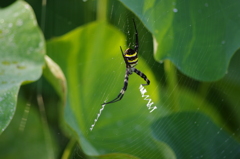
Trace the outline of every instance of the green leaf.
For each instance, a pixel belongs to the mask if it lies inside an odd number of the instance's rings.
[[[39,159],[56,158],[56,152],[57,148],[53,137],[50,132],[46,123],[40,118],[39,113],[37,113],[34,106],[28,102],[20,98],[18,102],[17,108],[13,119],[6,130],[1,134],[0,143],[0,158],[9,159],[17,158],[22,159],[32,158]]]
[[[186,159],[191,158],[222,158],[224,157],[233,159],[235,158],[239,158],[240,154],[240,144],[235,140],[221,128],[216,126],[211,120],[211,119],[201,113],[197,112],[181,112],[183,113],[178,113],[168,116],[161,118],[155,122],[152,126],[152,132],[156,139],[169,145],[173,149],[176,154],[177,158],[182,158]]]
[[[0,50],[0,112],[0,133],[5,129],[11,120],[15,111],[18,92],[20,85],[24,82],[34,81],[39,78],[42,72],[42,67],[44,63],[44,59],[45,47],[44,39],[38,26],[33,12],[29,5],[22,1],[17,1],[12,5],[4,9],[0,9],[0,41],[1,45]]]
[[[145,158],[152,156],[158,156],[157,146],[152,145],[151,136],[146,137],[149,132],[149,127],[155,116],[160,117],[155,111],[149,114],[149,110],[146,106],[147,102],[141,96],[139,89],[140,84],[145,83],[143,79],[134,74],[129,77],[129,84],[128,89],[121,101],[112,104],[106,105],[92,132],[90,129],[101,108],[101,104],[105,101],[109,101],[117,96],[123,86],[124,74],[126,69],[119,46],[126,48],[124,44],[124,36],[117,30],[108,24],[101,22],[96,22],[78,28],[67,34],[61,37],[53,39],[47,43],[47,47],[48,55],[62,68],[67,80],[68,91],[67,104],[65,110],[65,120],[77,134],[78,139],[83,150],[87,155],[94,156],[111,153],[119,152]],[[139,65],[136,67],[147,75],[151,82],[150,86],[145,87],[154,103],[158,103],[159,92],[155,88],[157,82],[149,68],[141,57],[139,57]],[[131,134],[138,134],[134,136]]]
[[[152,0],[148,1],[140,0],[136,3],[135,1],[123,0],[119,0],[128,8],[135,14],[136,14],[149,31],[153,34],[155,51],[154,52],[155,59],[160,62],[166,59],[170,59],[175,64],[177,68],[185,74],[195,79],[203,81],[212,81],[220,79],[226,74],[229,62],[234,53],[240,46],[239,14],[240,1],[233,1],[235,0],[226,1],[222,0],[218,1],[205,0],[207,1],[192,1],[190,0],[182,2],[177,0],[173,1]]]

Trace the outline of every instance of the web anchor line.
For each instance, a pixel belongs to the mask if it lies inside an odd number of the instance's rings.
[[[91,126],[90,130],[92,131],[94,127],[100,116],[106,104],[103,104],[101,110],[100,108],[98,115],[97,113],[97,118],[95,119],[93,124]]]
[[[142,86],[144,85],[140,85],[140,87],[139,88],[143,98],[145,99],[143,100],[148,100],[148,101],[147,105],[146,105],[149,110],[150,108],[150,113],[154,111],[156,108],[157,110],[157,106],[152,107],[152,104],[153,106],[154,102],[152,102],[152,99],[148,97],[151,97],[149,95],[145,95],[145,93],[148,91]]]

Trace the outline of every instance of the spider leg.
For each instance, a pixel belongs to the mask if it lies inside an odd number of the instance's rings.
[[[129,73],[127,69],[126,71],[124,81],[124,85],[119,94],[116,98],[109,102],[101,104],[104,105],[116,102],[121,100],[124,95],[124,94],[127,89],[128,83],[128,79]]]
[[[133,20],[135,31],[135,38],[136,42],[135,43],[135,47],[134,51],[137,52],[138,52],[139,45],[138,40],[138,33],[134,19]]]
[[[133,71],[138,75],[145,80],[147,84],[142,84],[142,86],[149,85],[150,83],[150,82],[145,74],[135,68],[134,69]]]

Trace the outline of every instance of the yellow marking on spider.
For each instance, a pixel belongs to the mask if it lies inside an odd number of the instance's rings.
[[[131,55],[125,54],[125,57],[133,57],[137,55],[137,52],[135,52],[135,53]]]
[[[138,58],[137,58],[133,60],[128,60],[129,63],[138,61]]]

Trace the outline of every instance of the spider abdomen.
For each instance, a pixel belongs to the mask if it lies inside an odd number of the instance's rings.
[[[125,52],[124,56],[126,59],[129,65],[132,67],[136,66],[138,62],[138,53],[136,52],[132,49],[128,48]]]

